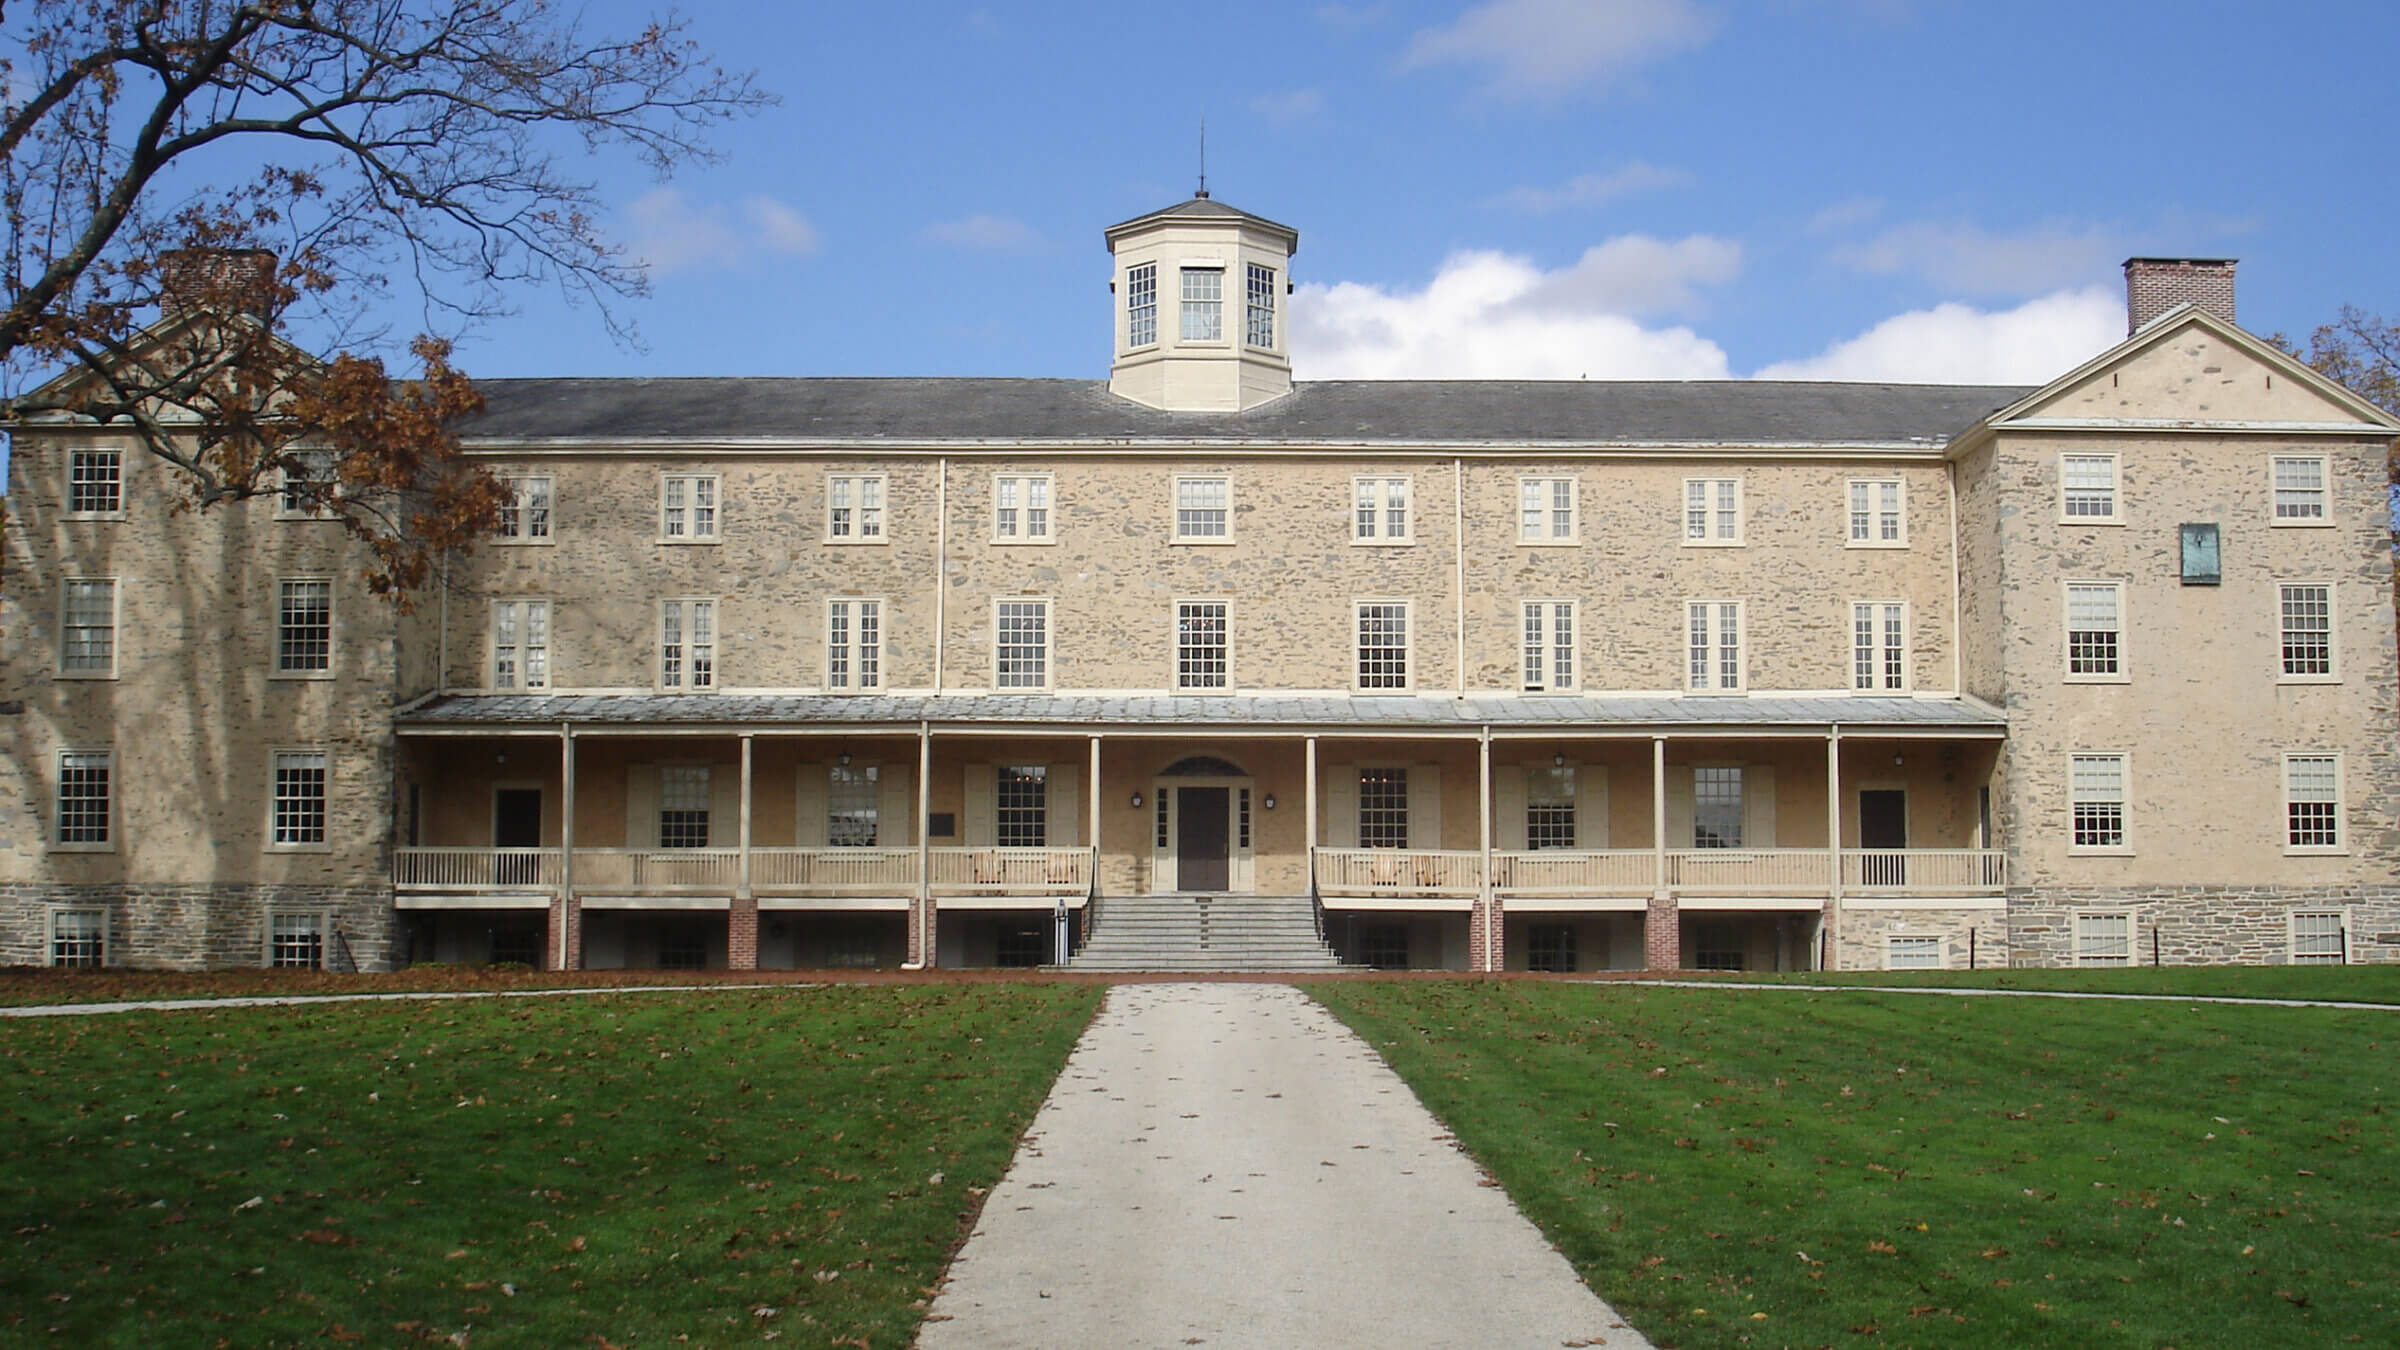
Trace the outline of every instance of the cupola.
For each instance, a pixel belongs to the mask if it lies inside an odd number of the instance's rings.
[[[1189,200],[1112,226],[1104,234],[1113,259],[1114,357],[1109,381],[1112,393],[1150,407],[1178,411],[1237,411],[1269,402],[1291,391],[1286,300],[1290,291],[1288,266],[1297,246],[1296,230],[1212,200],[1204,189]]]

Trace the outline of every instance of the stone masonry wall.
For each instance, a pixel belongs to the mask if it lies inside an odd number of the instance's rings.
[[[1887,939],[1893,936],[1940,936],[1943,940],[1943,969],[1968,969],[1971,961],[1977,969],[2005,968],[2012,964],[2010,916],[1999,909],[1877,909],[1850,903],[1843,907],[1838,958],[1842,970],[1882,970],[1887,965]]]
[[[121,968],[195,970],[262,966],[267,962],[268,916],[276,911],[324,914],[327,969],[373,971],[393,969],[397,932],[391,887],[220,885],[39,885],[0,884],[0,965],[48,965],[48,916],[56,907],[99,908],[107,911],[106,965]]]
[[[2400,963],[2400,886],[2385,884],[2349,887],[2211,887],[2045,888],[2011,894],[2008,920],[2019,966],[2074,966],[2074,920],[2076,913],[2130,913],[2133,965],[2162,964],[2288,964],[2290,957],[2290,916],[2296,912],[2344,911],[2350,936],[2349,964]]]

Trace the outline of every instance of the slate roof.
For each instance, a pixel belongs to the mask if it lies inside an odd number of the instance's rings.
[[[445,696],[395,717],[402,729],[579,725],[726,726],[1023,724],[1044,729],[1145,726],[1443,729],[1550,727],[1559,728],[1823,726],[1999,732],[2006,725],[2004,715],[1959,699],[1819,696],[1680,697],[1672,696],[1409,697],[1324,695],[1188,696],[1152,695],[796,695],[515,694]]]
[[[1938,448],[1982,419],[2034,391],[2028,387],[1726,381],[1321,381],[1296,384],[1289,395],[1245,412],[1169,412],[1146,408],[1110,393],[1105,381],[1004,378],[630,378],[478,379],[487,410],[461,428],[469,441],[745,444],[1029,445],[1154,444],[1222,446],[1796,446]]]

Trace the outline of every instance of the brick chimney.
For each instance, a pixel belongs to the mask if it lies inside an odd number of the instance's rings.
[[[272,250],[193,247],[167,251],[160,255],[158,270],[161,312],[169,318],[188,312],[237,313],[263,319],[270,318],[277,307],[277,256]]]
[[[2128,334],[2134,333],[2163,313],[2187,302],[2229,323],[2235,323],[2235,259],[2133,257],[2124,262],[2128,308]]]

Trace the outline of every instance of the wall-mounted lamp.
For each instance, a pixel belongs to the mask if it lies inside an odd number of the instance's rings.
[[[1896,766],[1901,766],[1905,764],[1904,754],[1896,752],[1893,757],[1893,764]]]
[[[495,762],[504,766],[507,762],[507,756],[504,750],[496,754]]]
[[[1144,797],[1141,792],[1136,791],[1131,794],[1130,802],[1133,808],[1138,809],[1144,805]]]
[[[1263,796],[1262,803],[1264,809],[1270,811],[1276,809],[1276,799],[1272,793],[1268,793]]]
[[[838,764],[844,767],[849,766],[852,762],[852,754],[845,750],[838,753],[837,758]]]
[[[1553,766],[1556,768],[1563,768],[1566,762],[1563,752],[1559,752],[1553,754]]]

